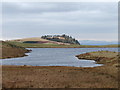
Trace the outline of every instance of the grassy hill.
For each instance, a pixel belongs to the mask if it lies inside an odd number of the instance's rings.
[[[62,35],[46,35],[41,37],[41,38],[53,41],[65,43],[71,44],[75,44],[80,45],[79,41],[74,38],[71,36],[69,36],[64,34]]]
[[[73,45],[75,44],[67,45],[63,45],[51,43],[27,43],[12,41],[8,41],[9,43],[19,46],[27,48],[111,48],[118,47],[118,45],[114,44],[116,45]]]
[[[24,54],[30,51],[28,50],[23,47],[17,46],[8,42],[0,41],[0,49],[1,53],[0,58],[11,58],[18,57],[27,56]]]
[[[52,44],[65,45],[71,45],[67,43],[58,42],[54,41],[52,41],[38,37],[33,37],[31,38],[26,38],[13,40],[9,40],[12,42],[16,42],[25,43],[33,44],[31,43],[40,44]]]
[[[12,40],[6,42],[22,47],[27,48],[111,48],[118,47],[118,45],[117,44],[111,45],[85,45],[71,44],[59,42],[47,40],[39,37],[35,37],[31,38],[27,38]]]
[[[48,40],[37,37],[33,37],[31,38],[25,38],[21,39],[9,40],[12,41],[17,41],[21,42],[28,41],[50,41]]]

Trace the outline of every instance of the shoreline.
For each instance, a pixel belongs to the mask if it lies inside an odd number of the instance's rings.
[[[24,53],[29,53],[31,50],[26,49],[26,48],[15,45],[7,42],[1,41],[0,42],[0,50],[2,54],[1,53],[0,59],[12,58],[21,57],[28,56]]]
[[[93,67],[80,67],[62,66],[34,66],[26,65],[22,66],[8,65],[3,65],[2,67],[2,71],[3,79],[2,84],[3,88],[118,88],[118,70],[119,66],[115,65],[117,64],[116,60],[118,59],[116,58],[111,58],[112,57],[116,56],[117,53],[103,51],[103,53],[99,51],[100,52],[90,52],[91,57],[92,56],[103,56],[101,57],[108,55],[108,58],[109,56],[112,60],[112,61],[109,59],[106,61],[110,60],[110,62],[101,62],[105,64],[103,66]],[[87,53],[85,53],[81,55],[83,55],[88,56],[90,54],[85,55]],[[112,55],[114,56],[111,56]]]
[[[30,50],[26,49],[28,50],[26,51],[21,55],[10,56],[6,56],[1,58],[0,59],[4,59],[2,60],[7,59],[18,58],[23,57],[30,56],[25,54],[28,53],[29,53],[33,50]]]
[[[16,41],[12,42],[14,41],[8,41],[9,43],[19,46],[26,48],[119,48],[120,46],[119,44],[103,45],[76,45],[72,44],[70,45],[66,45],[52,44],[38,44],[26,43],[14,42]]]
[[[30,56],[25,54],[27,53],[31,53],[32,51],[32,50],[28,48],[39,48],[37,47],[26,47],[29,49],[24,48],[22,51],[22,55],[19,54],[18,56],[15,52],[15,55],[9,56],[5,56],[1,58],[0,59],[6,59],[13,58],[17,58],[21,57]],[[83,48],[83,47],[40,47],[41,48]],[[82,59],[91,60],[95,60],[96,62],[96,59],[86,58],[80,58]],[[115,48],[113,47],[94,47],[95,48]],[[88,47],[84,47],[85,48],[89,48]],[[90,48],[94,48],[92,47],[90,47]],[[12,50],[11,50],[12,52],[14,51]],[[116,48],[118,48],[117,46]],[[12,49],[14,49],[13,47]],[[3,51],[3,48],[2,49]],[[5,49],[6,49],[6,48],[5,47]],[[18,49],[19,51],[19,48]],[[21,50],[20,49],[20,51],[21,51]],[[9,50],[9,52],[10,52],[10,51]],[[7,53],[8,53],[8,52],[7,51]],[[77,55],[76,56],[77,58]]]
[[[23,46],[21,47],[30,48],[120,48],[117,46],[112,46],[114,47],[110,46],[31,46],[25,47],[27,46]]]
[[[118,47],[24,47],[27,48],[120,48]]]
[[[120,52],[106,51],[93,51],[95,52],[82,53],[84,54],[76,55],[76,56],[79,60],[84,59],[89,60],[93,60],[98,64],[111,65],[113,65],[118,64],[119,67],[118,61],[119,59],[118,60]]]

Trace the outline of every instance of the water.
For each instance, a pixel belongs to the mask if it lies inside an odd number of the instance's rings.
[[[77,55],[81,54],[83,53],[95,51],[101,50],[116,51],[117,53],[118,49],[116,48],[28,48],[32,50],[32,52],[31,53],[27,53],[29,56],[22,57],[18,58],[4,59],[0,59],[2,60],[2,64],[5,65],[25,65],[40,66],[67,66],[82,67],[91,67],[100,66],[103,64],[96,64],[94,60],[80,60],[76,57],[74,56]]]

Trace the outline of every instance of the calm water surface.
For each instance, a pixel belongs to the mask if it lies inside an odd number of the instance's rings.
[[[101,50],[116,51],[117,53],[118,49],[116,48],[28,48],[32,50],[32,52],[31,53],[27,53],[29,56],[17,58],[6,59],[2,60],[4,59],[1,59],[3,65],[25,65],[40,66],[68,66],[83,67],[90,67],[101,66],[101,64],[96,64],[94,60],[82,60],[76,59],[78,58],[74,56],[76,55],[88,52]]]

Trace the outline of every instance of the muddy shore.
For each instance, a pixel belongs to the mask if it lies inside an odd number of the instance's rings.
[[[118,54],[115,52],[110,52],[106,51],[102,52],[96,52],[82,54],[82,58],[84,58],[88,59],[85,57],[89,56],[93,57],[93,56],[97,58],[104,57],[104,60],[100,58],[98,63],[102,63],[105,65],[98,67],[85,68],[81,67],[73,67],[55,66],[2,66],[3,73],[2,71],[3,78],[2,82],[3,88],[118,88],[118,67],[119,69],[118,60]],[[77,56],[79,59],[81,55],[77,55]]]

